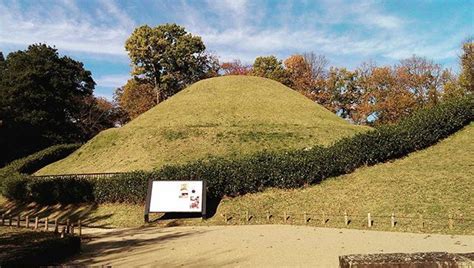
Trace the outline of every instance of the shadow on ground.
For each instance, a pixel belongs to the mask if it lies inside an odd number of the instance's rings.
[[[83,241],[82,251],[80,255],[74,257],[65,262],[66,265],[106,265],[129,266],[161,266],[166,267],[202,265],[220,266],[233,263],[238,260],[231,260],[220,263],[215,263],[214,258],[218,251],[211,252],[197,256],[191,261],[180,258],[173,258],[167,252],[174,251],[174,241],[188,237],[193,237],[201,235],[207,232],[194,230],[179,231],[172,228],[161,228],[154,226],[108,231],[102,233],[87,235]],[[180,254],[193,254],[192,248],[189,252],[180,252]]]
[[[85,226],[94,224],[95,227],[107,228],[110,227],[104,224],[100,225],[95,224],[109,218],[113,215],[112,213],[98,216],[92,216],[93,212],[97,210],[98,206],[97,204],[84,204],[64,205],[58,204],[45,206],[32,203],[5,202],[0,208],[0,214],[9,215],[13,216],[14,220],[16,220],[17,215],[20,215],[23,221],[25,216],[29,216],[31,222],[35,216],[43,219],[47,217],[51,220],[57,218],[60,222],[68,219],[74,222],[81,220],[83,225]]]

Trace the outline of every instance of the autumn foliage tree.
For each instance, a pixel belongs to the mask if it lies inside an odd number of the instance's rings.
[[[125,112],[126,118],[123,119],[125,122],[135,118],[139,115],[154,107],[157,103],[154,87],[153,85],[136,79],[129,79],[126,84],[122,87],[117,89],[114,96],[115,100],[124,112]]]
[[[284,65],[287,71],[290,82],[292,88],[306,95],[308,95],[313,88],[314,84],[313,74],[311,66],[302,55],[292,55],[284,61]]]
[[[228,62],[224,62],[220,64],[220,69],[223,73],[223,75],[249,75],[252,71],[252,67],[253,66],[249,65],[242,64],[240,60],[236,60]]]
[[[469,94],[474,94],[474,42],[472,38],[463,43],[462,49],[463,51],[460,57],[461,65],[461,73],[459,78],[460,84]]]
[[[83,136],[82,140],[88,140],[95,136],[98,133],[106,129],[114,127],[120,120],[120,113],[116,106],[111,102],[104,98],[100,97],[89,96],[83,99],[83,104],[78,112],[78,126],[81,130]]]

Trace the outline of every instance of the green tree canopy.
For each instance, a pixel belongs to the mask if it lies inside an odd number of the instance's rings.
[[[81,116],[84,110],[85,99],[88,98],[89,104],[95,84],[89,71],[85,70],[83,64],[66,56],[60,57],[56,49],[43,44],[29,45],[27,50],[10,53],[0,66],[4,65],[0,74],[0,147],[2,152],[0,162],[4,162],[56,143],[82,141],[91,136],[81,130],[80,124],[85,120]]]
[[[460,58],[461,62],[461,73],[459,78],[461,86],[466,89],[467,92],[474,93],[474,42],[472,38],[464,42],[462,49],[463,49],[463,53]]]
[[[264,77],[278,81],[286,85],[291,86],[290,80],[290,76],[287,70],[283,67],[282,61],[278,60],[275,56],[262,56],[256,58],[254,62],[252,70],[251,75],[257,76]]]
[[[136,28],[126,42],[125,47],[132,62],[133,69],[132,74],[140,78],[153,85],[156,93],[157,104],[181,90],[188,85],[201,79],[217,74],[218,64],[214,58],[205,53],[206,48],[200,37],[186,32],[185,28],[175,24],[164,24],[153,28],[147,25]]]

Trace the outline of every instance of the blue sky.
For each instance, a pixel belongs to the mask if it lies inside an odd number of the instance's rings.
[[[136,26],[144,24],[152,26],[164,23],[178,23],[194,34],[200,35],[210,51],[218,55],[221,61],[237,59],[250,64],[256,56],[275,55],[282,59],[297,53],[312,52],[325,55],[333,66],[344,66],[352,68],[369,59],[380,65],[395,63],[414,54],[427,57],[458,72],[458,57],[462,41],[474,34],[474,0],[416,1],[254,1],[249,0],[183,1],[94,1],[90,0],[72,1],[12,1],[0,0],[0,50],[5,54],[20,49],[25,49],[28,44],[40,42],[56,46],[61,54],[70,56],[83,62],[92,73],[97,84],[95,94],[110,99],[115,88],[123,85],[130,76],[129,60],[124,49],[124,42]]]

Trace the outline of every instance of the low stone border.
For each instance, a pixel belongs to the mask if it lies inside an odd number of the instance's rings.
[[[423,267],[444,268],[470,268],[474,267],[474,252],[470,253],[465,253],[457,254],[459,253],[436,252],[427,252],[425,253],[414,253],[410,254],[406,253],[376,254],[345,255],[339,257],[339,266],[342,268],[388,268],[419,268]]]

